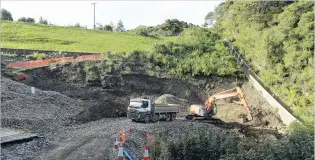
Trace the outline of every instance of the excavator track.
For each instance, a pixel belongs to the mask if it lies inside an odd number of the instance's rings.
[[[186,121],[190,121],[199,122],[213,124],[223,124],[225,123],[221,120],[217,118],[211,117],[200,117],[190,116],[186,116]]]

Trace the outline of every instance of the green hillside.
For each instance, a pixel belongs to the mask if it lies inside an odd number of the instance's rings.
[[[35,49],[49,50],[66,51],[93,52],[102,52],[111,51],[116,52],[138,50],[151,50],[154,43],[167,41],[174,39],[171,37],[147,37],[130,34],[126,33],[112,32],[108,32],[96,30],[90,30],[78,28],[70,27],[64,27],[35,24],[15,22],[6,21],[2,21],[1,26],[1,47],[8,48]]]
[[[310,1],[282,2],[241,2],[229,2],[223,3],[218,7],[214,13],[209,13],[210,17],[217,20],[216,29],[222,34],[224,38],[230,40],[233,44],[251,65],[261,78],[263,82],[293,110],[294,114],[313,126],[314,120],[314,35],[314,2]]]

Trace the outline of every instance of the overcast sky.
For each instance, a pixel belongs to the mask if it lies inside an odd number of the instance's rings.
[[[151,26],[163,23],[167,19],[175,18],[184,21],[198,25],[203,24],[205,15],[210,11],[213,11],[216,6],[223,1],[1,1],[1,8],[4,8],[11,12],[14,20],[16,20],[21,17],[32,17],[38,22],[39,16],[43,17],[53,24],[62,25],[73,25],[78,23],[89,28],[93,28],[93,7],[92,2],[96,2],[96,23],[108,24],[112,21],[116,26],[118,20],[122,20],[126,29],[131,29],[141,25]]]

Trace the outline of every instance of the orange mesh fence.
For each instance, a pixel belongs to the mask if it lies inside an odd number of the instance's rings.
[[[43,60],[26,61],[22,62],[13,62],[9,63],[7,67],[9,68],[16,69],[30,68],[37,67],[41,67],[46,66],[52,63],[61,63],[70,62],[75,60],[74,57],[65,57],[63,58],[55,58]],[[84,60],[101,59],[102,57],[102,55],[98,54],[94,54],[96,55],[83,55],[76,58],[76,60]]]
[[[63,58],[55,58],[51,60],[51,63],[62,63],[69,62],[74,60],[74,57],[67,57]]]
[[[9,63],[8,68],[19,69],[26,68],[39,67],[44,66],[49,64],[51,60],[34,60],[36,61],[31,61],[19,62],[15,62]]]
[[[86,60],[97,59],[101,59],[102,57],[103,56],[99,54],[96,54],[92,55],[83,55],[76,58],[76,60]]]

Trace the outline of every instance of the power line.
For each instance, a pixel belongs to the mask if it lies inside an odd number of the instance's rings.
[[[95,26],[96,28],[95,23],[95,6],[96,2],[94,2],[90,4],[94,5],[94,29],[95,31]]]

